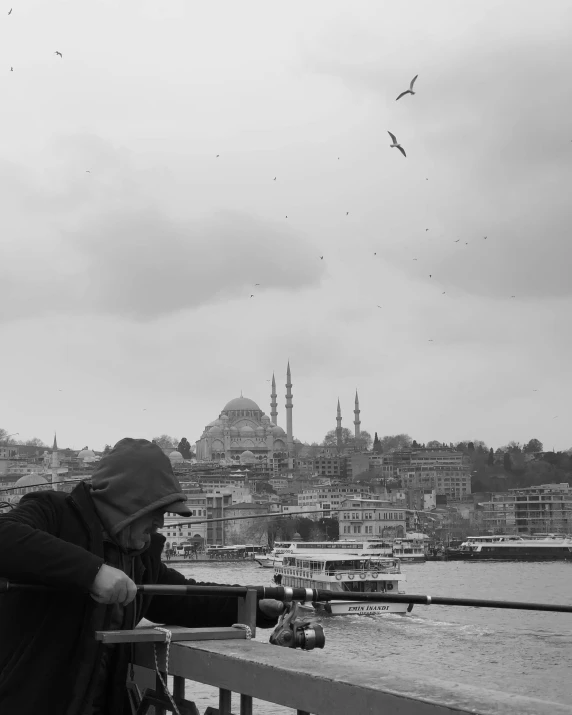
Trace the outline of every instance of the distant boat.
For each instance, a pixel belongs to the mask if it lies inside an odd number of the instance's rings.
[[[494,536],[481,536],[469,537],[456,549],[447,549],[445,553],[447,560],[515,560],[527,561],[572,560],[572,538],[555,536],[539,538],[525,537],[518,535],[496,535]]]
[[[273,550],[267,556],[256,556],[255,560],[264,568],[272,568],[276,565],[281,563],[285,555],[302,552],[306,554],[310,553],[319,553],[326,554],[334,552],[342,554],[352,554],[390,557],[394,555],[391,541],[382,539],[374,541],[357,541],[347,540],[312,542],[293,541],[281,542],[276,542]]]

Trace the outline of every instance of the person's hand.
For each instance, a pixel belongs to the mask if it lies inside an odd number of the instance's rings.
[[[91,587],[90,592],[91,597],[96,601],[100,603],[109,604],[118,603],[125,606],[129,604],[135,597],[137,593],[137,589],[136,584],[121,570],[103,563]]]
[[[278,618],[283,612],[284,608],[284,604],[280,601],[272,599],[261,599],[258,604],[259,608],[264,615],[270,618]]]

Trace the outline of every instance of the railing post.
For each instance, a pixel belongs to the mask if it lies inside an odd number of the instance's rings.
[[[245,598],[239,597],[238,600],[238,607],[237,622],[250,626],[252,637],[256,636],[256,617],[258,604],[257,589],[248,589]]]
[[[253,715],[253,698],[250,696],[241,693],[240,698],[240,715]]]
[[[219,715],[232,715],[231,710],[231,698],[232,694],[231,691],[220,688],[219,691]]]

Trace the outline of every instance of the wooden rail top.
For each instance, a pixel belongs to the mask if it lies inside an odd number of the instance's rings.
[[[383,672],[383,663],[375,665],[353,665],[348,657],[345,662],[333,660],[325,652],[306,652],[248,640],[172,642],[168,673],[219,688],[317,715],[347,715],[352,712],[361,715],[495,715],[572,715],[572,706],[477,687],[419,677],[414,673],[408,678]],[[136,643],[134,647],[134,664],[154,670],[153,643]]]

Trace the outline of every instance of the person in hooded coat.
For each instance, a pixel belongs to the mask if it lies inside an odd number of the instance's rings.
[[[135,584],[196,584],[160,561],[165,538],[155,531],[163,526],[164,512],[190,516],[181,487],[172,470],[171,463],[159,446],[144,439],[124,438],[99,463],[89,484],[83,481],[69,493],[45,491],[26,494],[14,510],[0,516],[0,578],[55,587],[59,592],[8,592],[0,596],[0,712],[51,715],[126,715],[130,712],[125,688],[133,647],[129,645],[105,645],[95,640],[95,630],[134,629],[141,619],[189,627],[230,626],[237,620],[237,598],[182,596],[149,596],[138,593]],[[284,606],[276,601],[259,600],[256,625],[264,628],[273,627]]]

